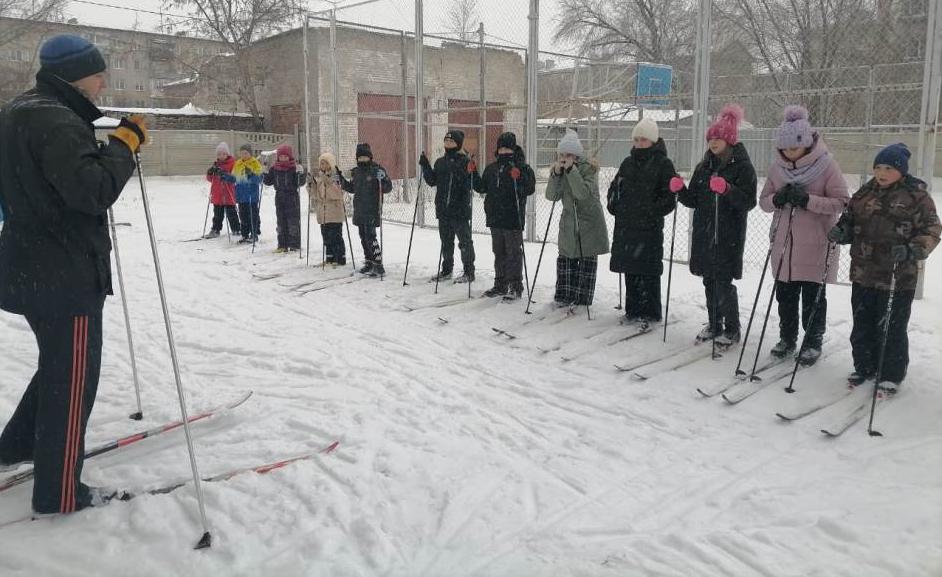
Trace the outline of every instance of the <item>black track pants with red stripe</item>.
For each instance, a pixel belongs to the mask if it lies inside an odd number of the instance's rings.
[[[35,474],[32,507],[36,513],[69,513],[86,507],[89,503],[88,489],[80,480],[83,464],[85,430],[96,396],[100,371],[102,344],[102,311],[100,307],[94,314],[78,316],[53,316],[42,314],[27,314],[26,318],[37,340],[39,351],[38,368],[12,417],[0,436],[0,462],[11,463],[33,460]]]

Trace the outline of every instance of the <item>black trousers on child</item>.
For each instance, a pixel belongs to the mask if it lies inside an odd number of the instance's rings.
[[[288,192],[276,191],[275,199],[278,236],[278,247],[283,248],[300,250],[301,244],[300,201],[300,197],[298,191]]]
[[[86,507],[90,504],[89,488],[80,482],[84,459],[86,425],[95,401],[100,373],[102,344],[102,303],[92,314],[75,316],[42,314],[27,314],[26,318],[36,338],[39,350],[38,368],[21,399],[13,415],[0,436],[0,463],[34,462],[32,509],[38,513],[70,513]]]
[[[343,237],[343,227],[342,223],[328,223],[320,225],[323,246],[325,247],[326,259],[326,263],[346,264],[345,249],[345,245]]]
[[[740,328],[738,298],[737,288],[729,278],[716,279],[709,277],[704,277],[702,281],[704,286],[710,326],[717,335],[725,331],[730,332],[738,332]]]
[[[236,206],[232,205],[214,205],[213,211],[212,230],[218,232],[222,232],[223,219],[227,217],[230,231],[234,233],[239,233],[241,229],[239,218]]]
[[[364,255],[364,260],[368,263],[382,264],[382,252],[377,238],[376,227],[363,225],[359,225],[358,228]]]
[[[557,279],[554,300],[560,303],[567,303],[575,305],[591,305],[593,301],[597,274],[597,257],[571,258],[559,256],[557,260]]]
[[[241,225],[241,234],[243,238],[248,238],[253,235],[257,237],[260,235],[260,217],[259,213],[260,203],[253,203],[247,202],[238,204],[239,212],[239,217]]]
[[[495,261],[495,287],[505,289],[509,287],[522,290],[523,284],[523,239],[521,230],[515,230],[491,228],[492,247]]]
[[[853,316],[853,326],[850,339],[855,370],[858,374],[876,377],[882,343],[889,291],[866,287],[853,283],[851,299]],[[898,384],[904,380],[909,365],[907,328],[915,291],[895,291],[881,376],[882,381],[890,381]]]
[[[790,282],[776,281],[776,297],[780,322],[780,338],[791,343],[797,343],[799,323],[799,299],[801,303],[801,326],[806,335],[806,347],[820,350],[826,326],[827,303],[824,284],[804,281],[794,281]],[[814,314],[813,327],[808,324],[815,309],[815,300],[820,287],[821,295],[817,309]]]
[[[475,255],[470,221],[461,219],[443,218],[439,220],[439,231],[442,249],[442,257],[441,272],[448,273],[453,272],[455,237],[457,236],[459,249],[465,274],[473,274],[475,270]]]
[[[652,321],[660,321],[662,316],[660,290],[661,292],[661,279],[659,275],[635,275],[625,274],[625,313],[627,317],[634,319],[644,319]]]

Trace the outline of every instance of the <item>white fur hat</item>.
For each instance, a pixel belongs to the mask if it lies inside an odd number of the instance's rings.
[[[585,153],[577,133],[571,129],[567,129],[565,134],[558,144],[557,151],[562,154],[572,154],[578,157],[583,157]]]
[[[632,133],[632,139],[637,138],[644,138],[653,142],[657,142],[659,138],[659,131],[657,123],[653,120],[649,118],[643,118],[634,126]]]

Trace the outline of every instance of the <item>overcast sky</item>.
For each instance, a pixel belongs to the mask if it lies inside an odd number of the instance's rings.
[[[141,30],[156,30],[162,21],[160,15],[137,12],[131,9],[161,12],[161,0],[93,0],[100,3],[122,6],[128,9],[111,8],[71,1],[67,9],[67,16],[77,18],[81,23],[116,28],[130,28],[137,24]],[[527,45],[529,0],[479,0],[479,11],[485,26],[485,32],[510,42],[504,43]],[[338,19],[397,29],[413,30],[414,14],[414,3],[410,0],[380,0],[372,4],[339,12]],[[556,0],[540,0],[541,34],[541,49],[571,53],[566,47],[553,46],[552,34],[556,24]],[[447,9],[453,0],[425,0],[425,31],[429,33],[444,32]],[[322,0],[308,0],[311,10],[330,8],[330,3]],[[165,22],[179,22],[179,18],[172,18],[170,14],[184,14],[180,9],[174,9],[164,18]],[[340,5],[357,3],[357,0],[343,0]],[[501,42],[496,39],[488,39],[495,42]]]

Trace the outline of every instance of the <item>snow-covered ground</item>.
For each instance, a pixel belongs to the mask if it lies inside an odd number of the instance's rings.
[[[675,267],[668,344],[657,333],[610,346],[626,330],[618,326],[617,281],[603,257],[593,316],[525,323],[525,301],[503,305],[482,298],[451,307],[403,311],[404,306],[433,302],[433,286],[426,283],[439,255],[436,231],[418,230],[406,287],[401,283],[410,229],[388,224],[384,232],[388,275],[302,295],[285,286],[337,274],[305,267],[295,256],[273,256],[274,207],[270,191],[263,204],[263,242],[256,253],[223,239],[181,243],[201,233],[206,197],[203,179],[149,179],[149,188],[190,411],[196,412],[254,389],[251,401],[227,416],[193,425],[203,475],[292,456],[341,440],[338,452],[263,475],[248,474],[203,486],[216,544],[209,552],[191,550],[200,533],[193,486],[62,517],[0,528],[0,575],[44,575],[515,576],[807,576],[928,577],[942,575],[942,392],[934,375],[942,363],[941,256],[930,259],[925,299],[915,303],[910,330],[912,363],[904,391],[876,414],[883,438],[870,438],[861,422],[837,439],[825,439],[818,431],[832,413],[827,410],[788,424],[773,415],[808,396],[838,394],[851,367],[847,341],[850,325],[849,287],[829,287],[828,357],[797,379],[798,394],[787,395],[778,382],[736,406],[699,396],[694,389],[733,372],[737,355],[699,363],[640,382],[614,369],[613,363],[631,363],[666,347],[686,347],[705,318],[701,283],[682,266]],[[135,407],[120,301],[112,298],[106,307],[105,352],[99,398],[89,426],[88,446],[179,416],[139,192],[133,183],[115,208],[116,218],[133,226],[118,228],[145,404],[143,424],[125,418]],[[182,433],[174,432],[86,462],[86,482],[140,490],[189,473]],[[9,417],[35,366],[36,347],[22,318],[0,313],[0,424]],[[543,314],[553,296],[555,246],[547,245],[532,309]],[[28,513],[31,484],[0,495],[0,523]],[[489,238],[475,237],[479,276],[474,295],[489,287],[493,276]],[[755,274],[738,283],[745,322],[758,278]],[[466,287],[443,283],[442,298],[461,297]],[[526,251],[531,276],[541,247],[535,244]],[[275,271],[286,275],[262,281],[251,274]],[[772,318],[766,349],[777,337],[777,319]],[[508,329],[517,339],[498,335],[491,327]],[[317,234],[311,256],[321,256]]]

